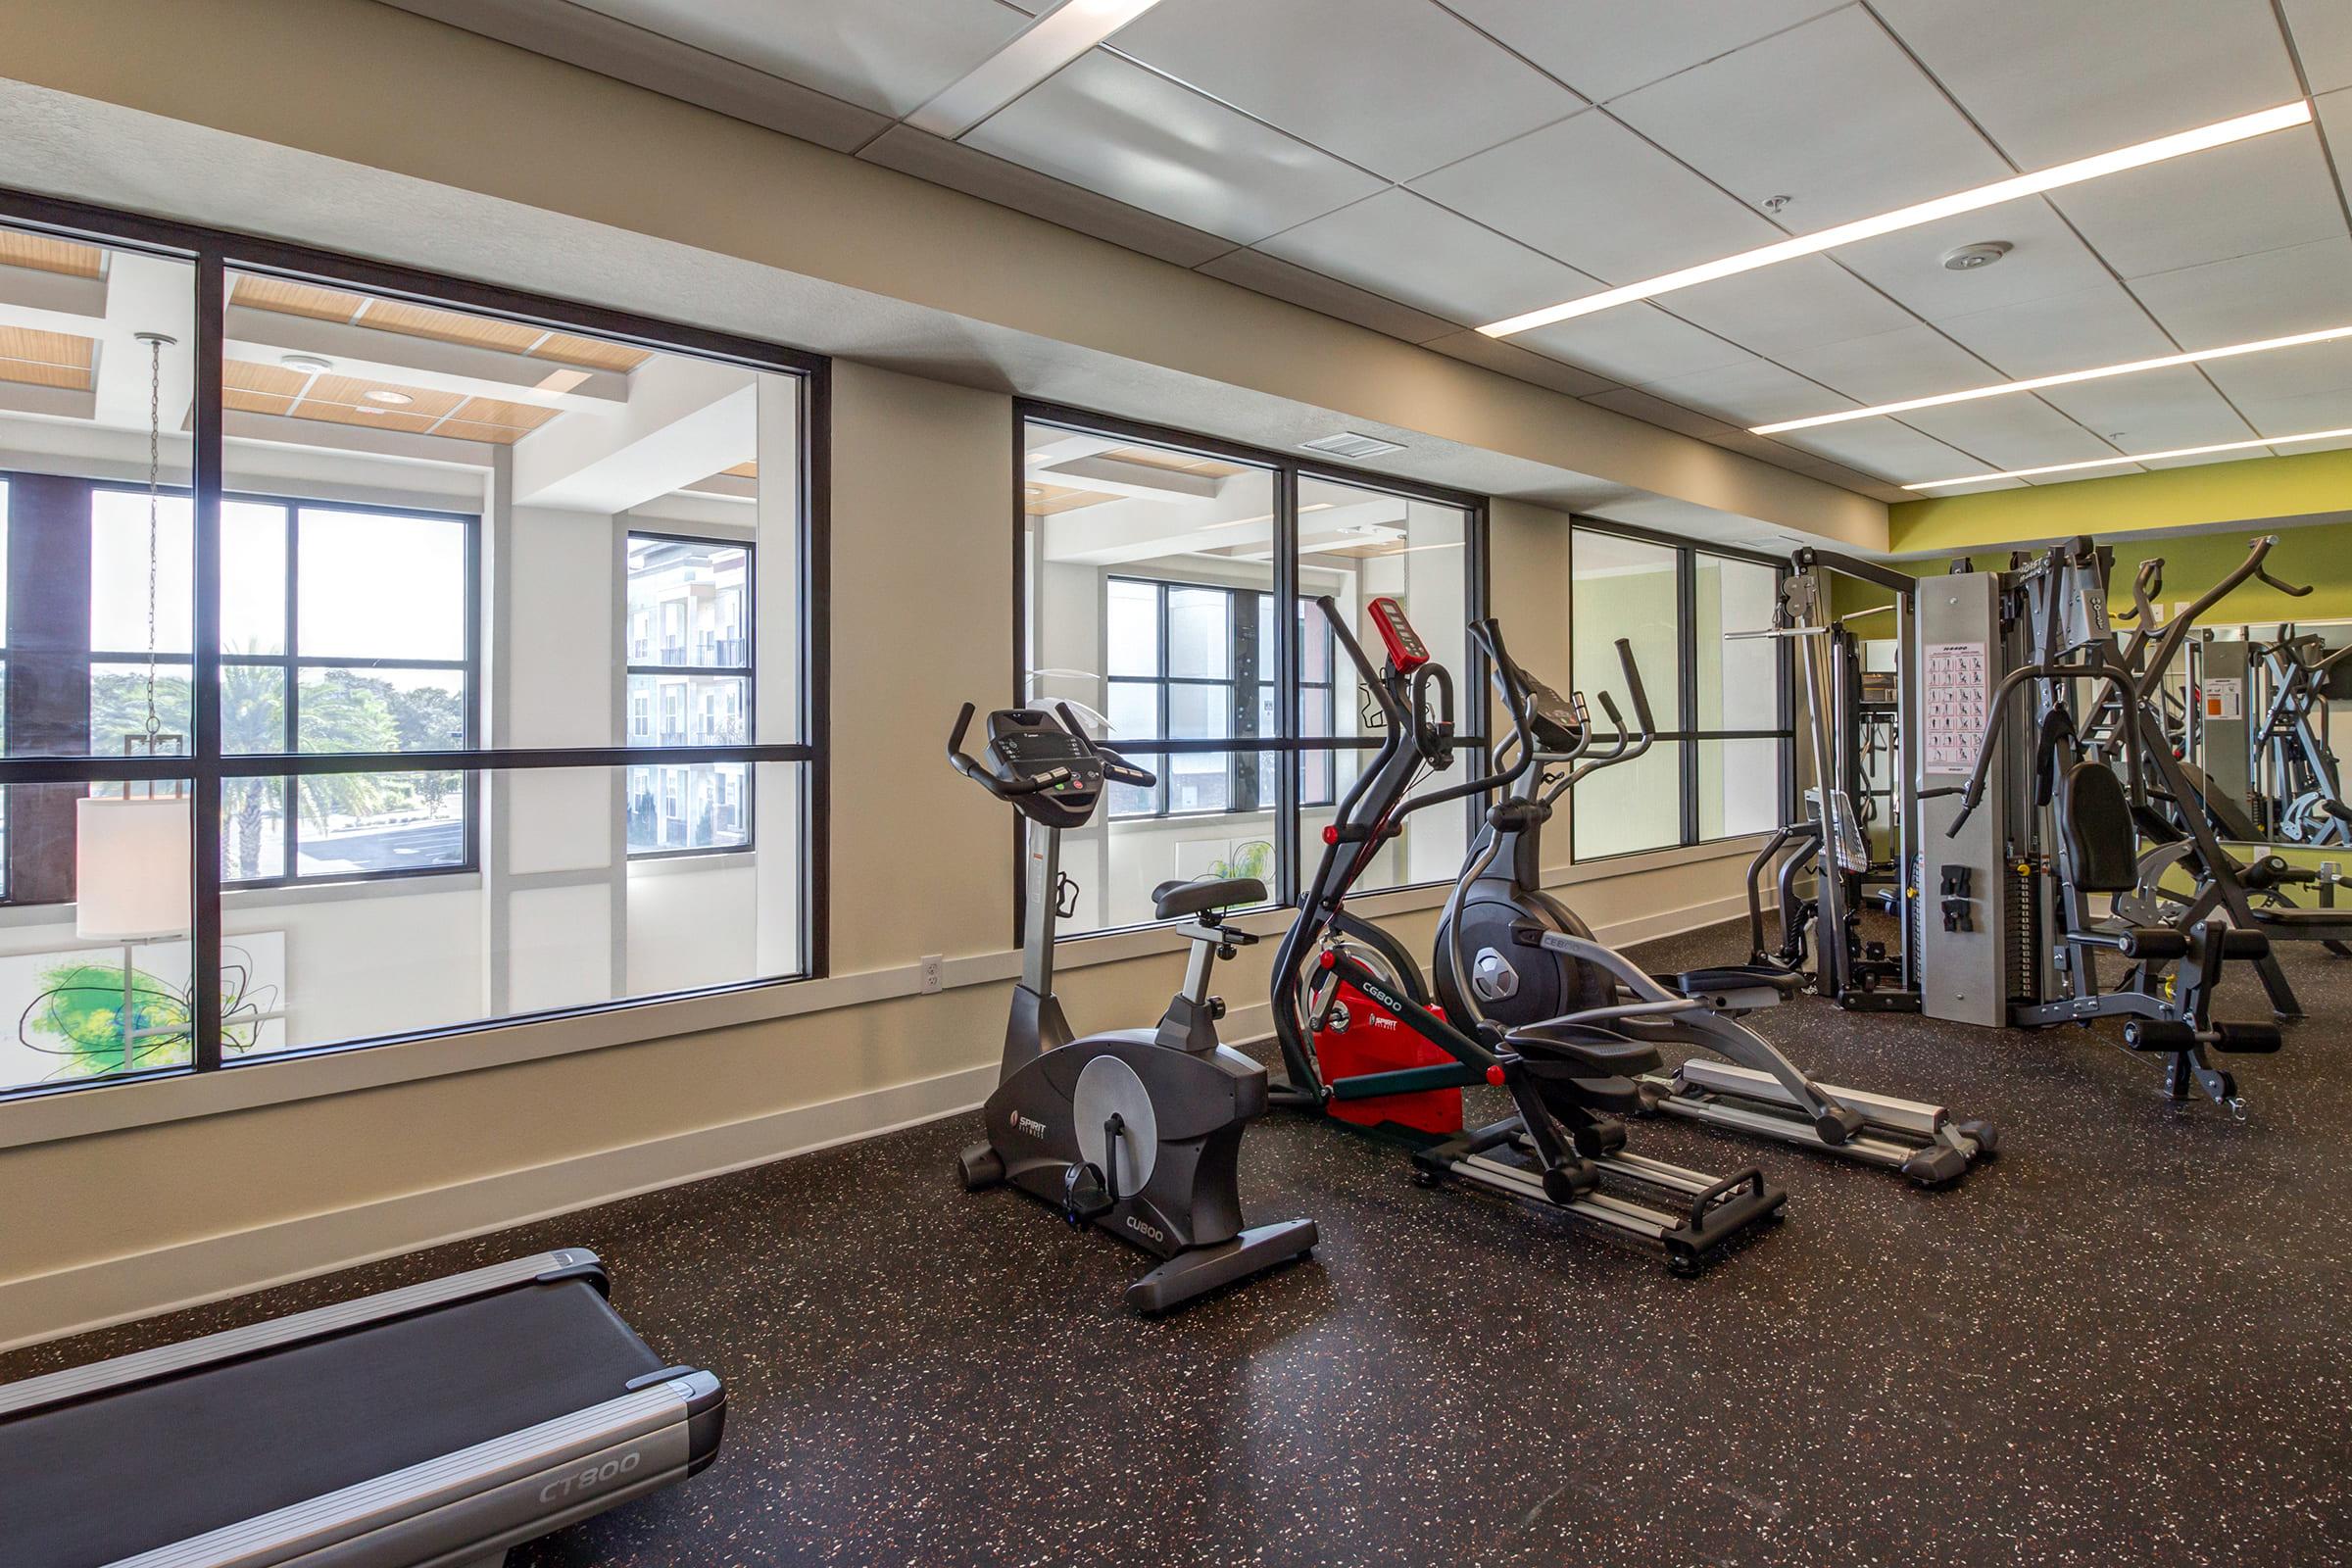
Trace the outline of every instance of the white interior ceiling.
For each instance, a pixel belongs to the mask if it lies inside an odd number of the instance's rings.
[[[1886,500],[1904,483],[2352,425],[2352,341],[1759,438],[1746,426],[2005,380],[2352,323],[2352,4],[2333,0],[1168,0],[950,143],[902,120],[1001,47],[1047,0],[387,0],[395,4],[759,122]],[[2301,97],[2314,101],[2316,122],[1493,342],[1467,329],[1512,313]],[[1939,264],[1954,246],[1991,239],[2015,247],[1997,266],[1957,273]]]

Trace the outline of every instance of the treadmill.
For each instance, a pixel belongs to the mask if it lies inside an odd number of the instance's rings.
[[[510,1547],[688,1478],[715,1457],[723,1423],[723,1386],[711,1372],[665,1364],[609,1304],[607,1273],[593,1252],[569,1248],[0,1387],[0,1558],[18,1568],[493,1568]]]

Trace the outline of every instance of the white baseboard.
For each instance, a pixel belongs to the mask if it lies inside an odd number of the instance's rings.
[[[995,1083],[992,1064],[565,1160],[0,1283],[0,1350],[233,1297],[749,1167],[967,1111],[982,1103]],[[1623,946],[1687,932],[1745,913],[1741,894],[1618,922],[1595,932],[1602,942]],[[1269,1002],[1233,1006],[1221,1030],[1230,1043],[1261,1043],[1272,1036]]]
[[[970,1110],[993,1089],[998,1068],[992,1063],[842,1099],[361,1205],[0,1283],[0,1350],[229,1298],[760,1164]]]

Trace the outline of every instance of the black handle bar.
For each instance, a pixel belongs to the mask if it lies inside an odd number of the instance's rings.
[[[1106,775],[1115,781],[1141,788],[1156,787],[1157,775],[1129,760],[1122,752],[1104,743],[1099,743],[1092,738],[1066,702],[1056,701],[1055,709],[1064,726],[1079,743],[1083,751],[1103,762]]]

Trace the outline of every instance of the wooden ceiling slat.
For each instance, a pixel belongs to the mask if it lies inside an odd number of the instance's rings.
[[[103,274],[105,253],[96,247],[50,236],[0,229],[0,264],[72,276],[95,279]]]

